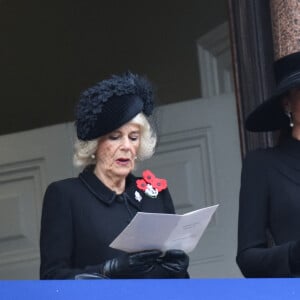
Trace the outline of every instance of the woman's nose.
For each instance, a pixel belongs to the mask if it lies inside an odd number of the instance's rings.
[[[124,139],[122,141],[122,147],[125,149],[129,149],[130,147],[130,142],[129,138],[124,137]]]

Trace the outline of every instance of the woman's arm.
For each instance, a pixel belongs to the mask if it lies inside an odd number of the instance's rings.
[[[164,205],[165,213],[174,214],[175,214],[175,210],[173,201],[168,188],[160,192],[162,193],[161,197]]]
[[[83,269],[76,269],[72,267],[72,262],[73,246],[74,240],[72,211],[70,198],[63,182],[57,182],[49,185],[46,191],[44,198],[41,223],[40,244],[40,254],[41,258],[40,273],[40,279],[74,279],[75,275],[82,273],[97,273],[99,269],[99,266],[90,266]]]
[[[243,163],[241,182],[239,209],[238,236],[238,243],[237,264],[245,277],[292,277],[289,264],[289,253],[290,243],[285,244],[278,246],[269,246],[267,234],[269,218],[269,190],[270,186],[268,172],[268,166],[270,159],[266,150],[259,150],[248,154]]]

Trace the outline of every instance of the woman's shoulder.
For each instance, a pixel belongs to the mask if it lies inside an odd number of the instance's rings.
[[[267,148],[261,148],[254,150],[248,152],[245,157],[244,160],[248,162],[259,162],[264,163],[270,161],[272,161],[276,155],[276,153],[275,148],[271,147]]]
[[[55,185],[59,185],[57,186],[64,185],[71,185],[75,183],[78,183],[79,179],[78,177],[69,177],[71,178],[66,178],[54,181],[50,184]]]
[[[48,185],[47,190],[50,189],[59,189],[57,190],[63,189],[67,189],[69,187],[73,187],[78,185],[80,181],[78,177],[70,177],[72,178],[68,178],[57,180],[52,182]]]
[[[264,171],[266,171],[270,169],[275,165],[273,164],[277,164],[278,158],[276,153],[275,148],[270,147],[268,148],[260,148],[255,150],[249,151],[246,155],[243,160],[243,169],[248,171],[249,172],[253,172],[253,174],[257,174],[263,172],[261,173],[265,174]]]

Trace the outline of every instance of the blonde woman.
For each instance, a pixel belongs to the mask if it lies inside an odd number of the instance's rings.
[[[82,93],[77,106],[76,125],[78,139],[75,144],[74,164],[84,168],[77,178],[71,178],[55,182],[48,186],[44,199],[41,225],[40,248],[41,256],[40,279],[120,278],[188,278],[189,257],[181,250],[169,250],[163,255],[159,250],[153,249],[135,253],[126,253],[109,247],[109,245],[128,224],[138,211],[174,214],[174,207],[165,179],[156,178],[154,174],[148,170],[143,173],[143,177],[137,178],[132,174],[137,160],[149,159],[154,154],[156,143],[156,134],[149,120],[153,110],[153,93],[151,83],[141,76],[127,72],[119,77],[115,75],[108,79],[100,82]]]

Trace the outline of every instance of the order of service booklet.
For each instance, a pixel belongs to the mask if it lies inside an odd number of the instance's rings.
[[[128,225],[115,239],[110,245],[110,247],[132,253],[134,252],[152,249],[156,249],[164,252],[170,249],[179,249],[189,253],[194,250],[205,230],[218,206],[218,205],[211,206],[189,212],[181,215],[177,214],[148,213],[138,212]]]

